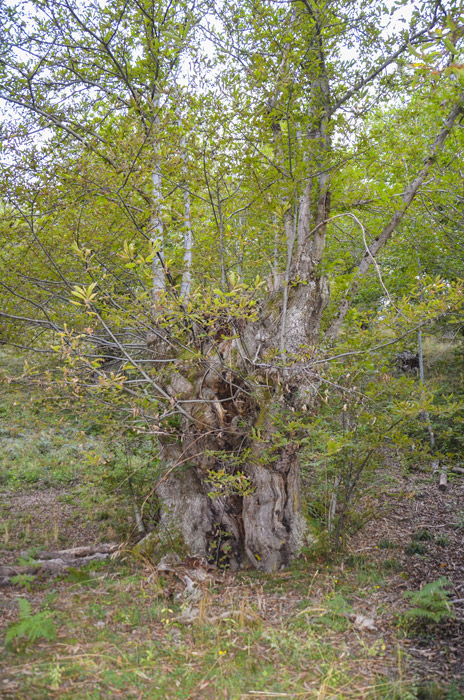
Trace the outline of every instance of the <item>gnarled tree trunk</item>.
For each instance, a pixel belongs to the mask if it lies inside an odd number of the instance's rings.
[[[277,421],[297,410],[314,404],[316,381],[296,359],[277,368],[263,361],[267,351],[279,347],[283,295],[280,291],[263,304],[259,320],[249,324],[238,333],[232,322],[217,331],[218,340],[211,339],[202,349],[203,361],[189,369],[183,366],[172,374],[166,390],[176,402],[181,401],[185,411],[179,431],[180,439],[165,438],[162,443],[162,458],[168,468],[167,476],[158,484],[157,495],[163,504],[160,527],[177,528],[192,554],[203,556],[218,564],[226,564],[235,569],[248,565],[268,571],[276,570],[290,562],[305,543],[305,521],[300,509],[299,443],[276,426]],[[322,277],[290,289],[284,338],[287,352],[296,356],[302,346],[316,342],[322,313],[328,301],[328,284]],[[245,492],[228,487],[229,479],[242,472],[251,487]],[[223,488],[212,485],[212,474],[223,473]],[[279,446],[274,442],[277,432],[280,438]]]
[[[201,347],[203,363],[194,370],[181,371],[172,378],[168,391],[175,400],[189,400],[183,406],[181,441],[173,444],[166,440],[162,447],[163,457],[171,472],[156,490],[165,507],[161,524],[177,524],[193,553],[208,557],[219,563],[225,558],[233,569],[247,564],[268,571],[277,570],[294,559],[305,540],[305,521],[300,511],[299,445],[297,437],[285,432],[285,423],[292,412],[315,405],[317,381],[305,369],[299,357],[318,342],[322,315],[329,301],[328,280],[319,272],[330,209],[330,182],[327,166],[330,149],[329,110],[330,99],[320,24],[308,5],[313,23],[317,53],[309,123],[302,139],[307,175],[300,196],[296,187],[284,215],[288,254],[286,274],[282,286],[263,305],[258,320],[240,326],[229,321],[217,330],[217,336]],[[276,152],[283,157],[279,144],[278,90],[269,105],[270,122],[276,141]],[[244,472],[252,492],[227,492],[228,478],[238,471]],[[211,498],[210,475],[224,470],[224,495]],[[174,466],[187,464],[190,468],[182,473]],[[274,364],[266,361],[269,356],[280,357]],[[287,58],[284,50],[281,69],[285,68]]]

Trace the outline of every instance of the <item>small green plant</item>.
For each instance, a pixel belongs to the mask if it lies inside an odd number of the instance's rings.
[[[69,567],[67,571],[67,576],[63,579],[67,582],[75,584],[85,584],[96,585],[97,581],[92,575],[90,570],[86,569],[82,570],[74,567]]]
[[[446,578],[442,577],[425,585],[419,591],[406,591],[403,596],[408,599],[413,606],[402,615],[403,620],[411,620],[419,622],[433,622],[438,623],[446,619],[454,619],[455,615],[453,605],[449,599],[449,594],[448,589],[452,583]]]
[[[57,663],[50,668],[49,677],[50,685],[53,690],[58,690],[62,679],[63,672],[63,668]]]
[[[441,547],[446,547],[450,545],[450,539],[445,535],[440,535],[436,540],[436,544]]]
[[[393,557],[393,558],[386,559],[383,563],[382,567],[383,567],[384,571],[389,572],[398,572],[402,570],[402,566],[399,560],[398,559]]]
[[[405,549],[405,553],[410,556],[415,555],[422,555],[426,554],[428,550],[426,546],[422,543],[412,541]]]
[[[39,639],[44,639],[48,641],[53,641],[56,637],[56,626],[48,609],[35,614],[32,613],[32,607],[30,602],[24,598],[18,598],[19,614],[19,620],[10,624],[5,637],[6,646],[12,646],[14,642],[24,641],[27,643],[33,643]]]
[[[325,606],[326,610],[323,614],[313,618],[313,623],[325,626],[336,631],[342,631],[346,629],[349,623],[349,616],[352,611],[352,607],[340,592],[332,596],[328,598]]]
[[[413,533],[411,539],[414,541],[422,542],[425,541],[431,541],[434,539],[434,535],[426,528],[422,528],[417,531]]]
[[[18,585],[25,588],[29,591],[31,590],[31,585],[33,581],[34,581],[36,577],[30,574],[18,574],[11,578],[11,583]]]
[[[463,510],[459,510],[458,512],[457,510],[457,517],[455,525],[457,529],[464,529],[464,512]]]

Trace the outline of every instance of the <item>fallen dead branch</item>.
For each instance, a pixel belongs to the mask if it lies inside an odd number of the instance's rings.
[[[108,544],[102,544],[98,545],[77,547],[69,549],[52,551],[42,551],[37,553],[36,558],[38,560],[50,560],[62,558],[67,559],[72,559],[85,557],[94,555],[95,554],[110,554],[118,550],[119,545],[115,543],[110,543]]]
[[[452,466],[450,470],[452,473],[464,475],[464,468],[455,466]]]
[[[448,484],[448,472],[461,474],[460,473],[464,474],[464,469],[457,467],[449,467],[441,463],[438,459],[434,459],[431,468],[433,473],[437,473],[439,470],[439,479],[438,488],[442,491],[446,491]]]
[[[438,488],[442,491],[446,491],[448,483],[447,480],[447,469],[444,467],[440,473],[439,482]]]
[[[52,551],[45,551],[39,552],[35,558],[30,563],[19,565],[14,565],[0,566],[0,585],[10,585],[14,577],[20,575],[37,575],[41,574],[50,575],[59,575],[71,568],[81,567],[96,561],[102,561],[109,558],[111,554],[113,554],[118,551],[119,545],[113,543],[91,546],[77,547],[72,549]]]

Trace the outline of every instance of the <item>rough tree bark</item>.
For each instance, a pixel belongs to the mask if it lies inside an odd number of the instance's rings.
[[[181,401],[187,415],[182,415],[181,439],[164,439],[161,447],[163,460],[171,472],[157,486],[157,495],[163,503],[160,527],[179,528],[190,551],[219,563],[225,560],[234,569],[250,565],[270,572],[290,563],[305,542],[305,522],[300,510],[299,443],[288,435],[279,448],[272,443],[276,433],[275,420],[284,414],[315,403],[315,380],[297,360],[279,368],[265,365],[262,358],[268,349],[279,347],[283,291],[265,303],[259,320],[249,324],[238,334],[232,324],[218,328],[218,338],[203,346],[203,362],[189,371],[181,368],[171,376],[167,389],[174,401]],[[291,290],[285,337],[287,353],[298,351],[300,344],[316,339],[322,313],[328,300],[328,284],[320,278]],[[252,484],[252,494],[227,493],[215,499],[207,495],[214,489],[209,480],[209,471],[216,472],[222,469],[231,474],[239,468]]]
[[[178,525],[191,552],[219,561],[225,556],[229,565],[235,569],[248,564],[268,572],[277,570],[291,561],[304,544],[306,533],[305,520],[300,511],[299,445],[297,439],[287,435],[279,447],[274,442],[278,417],[315,404],[315,380],[298,359],[302,349],[317,345],[322,315],[329,301],[329,286],[326,278],[319,273],[330,209],[329,177],[324,165],[330,150],[329,113],[330,96],[319,19],[313,15],[317,51],[317,78],[312,87],[310,123],[304,136],[304,158],[309,174],[300,197],[295,189],[294,202],[289,202],[284,219],[288,254],[286,275],[282,285],[263,306],[258,320],[239,327],[229,320],[216,328],[216,336],[201,346],[203,363],[190,373],[181,369],[171,378],[168,391],[176,401],[193,401],[182,419],[181,440],[162,444],[162,456],[171,471],[156,490],[163,504],[161,526]],[[225,468],[233,473],[238,464],[252,486],[252,495],[226,494],[218,498],[209,498],[208,472]],[[264,359],[268,351],[279,350],[281,364],[266,365]],[[277,140],[276,125],[273,104],[269,106],[271,127]],[[189,470],[179,475],[174,466],[187,463]],[[287,52],[284,48],[281,70],[285,63]]]

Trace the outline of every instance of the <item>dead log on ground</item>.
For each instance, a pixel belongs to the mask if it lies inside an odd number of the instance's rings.
[[[87,547],[79,547],[67,550],[61,550],[53,552],[42,552],[38,554],[36,559],[25,565],[12,565],[0,566],[0,585],[10,585],[14,576],[29,575],[47,575],[56,576],[64,573],[71,568],[81,567],[96,561],[102,561],[109,558],[111,554],[117,551],[119,545],[113,544],[107,544]]]
[[[60,559],[60,558],[69,559],[80,558],[90,556],[97,553],[106,554],[110,554],[114,552],[118,549],[119,545],[115,543],[110,543],[108,544],[102,544],[98,545],[77,547],[69,549],[52,551],[41,551],[37,553],[35,559],[39,561],[45,560]]]
[[[464,474],[464,468],[455,466],[454,466],[449,470],[453,473],[458,474]]]

